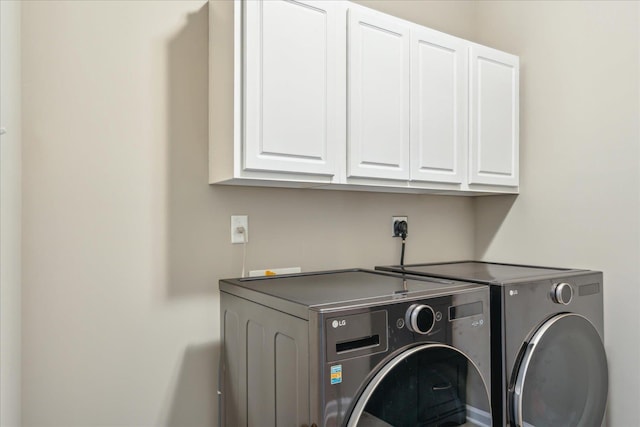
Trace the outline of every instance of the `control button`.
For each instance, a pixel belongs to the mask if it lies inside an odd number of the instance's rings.
[[[425,335],[427,334],[433,329],[435,321],[435,315],[434,311],[430,306],[422,304],[415,304],[410,306],[406,313],[405,318],[406,323],[409,329],[413,332]]]
[[[405,325],[405,323],[404,319],[400,318],[396,320],[396,325],[398,329],[402,329]]]
[[[442,318],[442,313],[439,311],[435,313],[435,319],[436,321],[440,321]]]
[[[571,301],[573,296],[573,289],[569,283],[560,283],[555,285],[552,289],[551,296],[552,300],[556,303],[564,305],[568,305]]]

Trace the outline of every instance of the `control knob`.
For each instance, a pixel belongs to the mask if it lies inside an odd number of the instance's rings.
[[[561,283],[555,284],[552,290],[551,295],[553,301],[558,304],[567,305],[571,302],[573,295],[573,290],[570,284],[565,282]]]
[[[430,306],[422,304],[413,304],[408,309],[406,313],[406,324],[410,331],[424,335],[429,333],[433,329],[435,322],[435,312]]]

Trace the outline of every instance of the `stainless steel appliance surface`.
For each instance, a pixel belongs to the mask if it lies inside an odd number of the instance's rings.
[[[608,368],[603,342],[603,277],[601,272],[584,270],[469,261],[452,262],[379,267],[375,269],[415,276],[459,280],[490,285],[492,324],[492,403],[495,425],[536,426],[602,426],[608,394]]]
[[[255,426],[491,426],[491,383],[489,287],[482,285],[442,279],[406,278],[394,274],[358,269],[249,279],[220,280],[222,350],[221,354],[220,391],[221,424],[230,427],[242,425]]]

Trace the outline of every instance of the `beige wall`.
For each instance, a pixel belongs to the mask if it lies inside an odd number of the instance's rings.
[[[405,213],[411,219],[406,261],[439,260],[473,257],[474,203],[471,198],[437,197],[306,190],[234,188],[207,185],[207,5],[204,1],[54,2],[24,2],[22,35],[23,41],[24,190],[23,419],[25,426],[215,426],[219,315],[217,279],[241,274],[242,248],[229,242],[230,214],[249,214],[250,242],[247,249],[247,268],[301,266],[304,271],[395,263],[399,257],[399,242],[390,237],[390,216]],[[472,13],[459,2],[400,2],[397,7],[414,18],[462,36],[473,26]],[[396,2],[375,2],[374,6],[393,10]]]
[[[487,259],[603,269],[606,278],[605,301],[606,343],[611,365],[610,426],[634,425],[640,378],[629,370],[640,358],[637,330],[640,280],[639,74],[638,3],[558,2],[469,2],[364,1],[360,2],[434,28],[518,54],[522,59],[521,110],[522,194],[517,197],[492,197],[479,199],[304,190],[233,188],[207,185],[207,5],[204,1],[122,2],[24,2],[22,35],[24,159],[23,266],[23,421],[25,426],[214,426],[219,333],[217,279],[241,274],[242,247],[229,244],[229,215],[250,215],[247,268],[298,266],[309,270],[394,263],[399,257],[398,242],[388,237],[391,214],[408,214],[411,222],[406,261],[435,261],[479,256]]]
[[[424,26],[469,40],[474,40],[477,26],[476,20],[477,4],[476,0],[436,1],[394,0],[353,0],[354,2],[370,8],[375,9]]]
[[[20,29],[21,7],[18,1],[0,1],[0,127],[5,129],[6,133],[0,137],[0,427],[16,427],[20,425],[21,321],[21,132],[20,67]]]
[[[486,259],[597,269],[604,271],[605,339],[610,368],[609,426],[638,426],[638,405],[640,401],[640,376],[637,369],[640,352],[640,141],[639,33],[640,15],[638,2],[483,2],[478,6],[478,41],[521,55],[521,193],[516,200],[496,197],[477,199],[476,254]]]

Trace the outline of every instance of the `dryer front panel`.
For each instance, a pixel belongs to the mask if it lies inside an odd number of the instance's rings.
[[[608,373],[605,351],[599,333],[590,321],[580,315],[569,313],[563,313],[555,316],[544,323],[535,333],[531,339],[523,344],[516,367],[511,378],[509,390],[509,400],[511,425],[520,426],[601,426],[606,407],[608,388]]]

